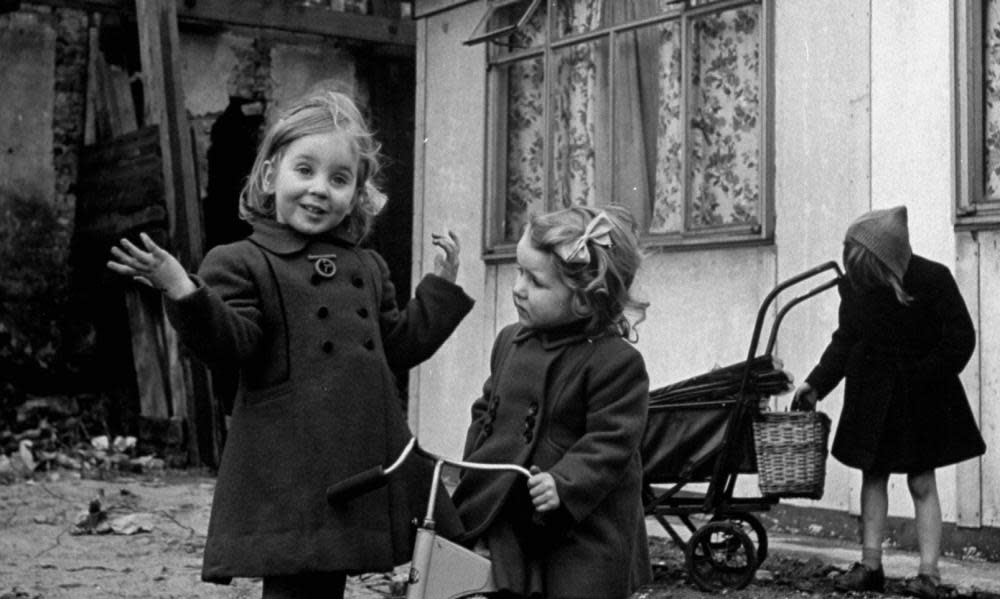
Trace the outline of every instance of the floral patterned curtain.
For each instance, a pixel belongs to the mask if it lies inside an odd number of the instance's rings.
[[[600,194],[606,196],[609,158],[606,126],[608,109],[606,95],[608,60],[607,43],[603,39],[558,49],[554,54],[555,80],[552,88],[553,134],[553,187],[554,207],[559,208],[575,205],[595,205]],[[594,30],[600,26],[601,8],[605,0],[576,0],[560,5],[555,29],[564,35]]]
[[[1000,0],[987,0],[986,20],[983,27],[984,45],[983,67],[984,73],[985,125],[984,155],[985,163],[985,200],[999,199],[1000,193]]]
[[[544,63],[541,56],[525,59],[506,66],[506,111],[507,115],[506,140],[506,184],[503,241],[517,242],[532,213],[546,210],[543,204],[545,181],[544,162],[545,142],[544,119]],[[539,10],[524,28],[518,32],[519,42],[527,47],[545,43],[546,10]]]
[[[694,21],[690,47],[693,63],[691,84],[694,89],[689,140],[691,165],[692,207],[689,225],[695,229],[733,223],[759,223],[760,189],[760,138],[757,129],[760,119],[759,34],[759,5],[706,15]]]
[[[691,18],[687,48],[682,48],[681,19],[673,19],[554,49],[550,105],[552,132],[545,132],[544,64],[541,56],[507,65],[506,192],[503,241],[516,241],[533,212],[577,204],[594,205],[613,202],[629,206],[650,233],[672,233],[738,224],[758,224],[760,204],[760,138],[759,5],[749,5]],[[670,0],[563,0],[554,16],[554,35],[559,38],[664,13],[674,3]],[[546,16],[540,10],[523,36],[529,45],[546,43]],[[687,93],[689,128],[685,142],[683,111],[682,53],[689,52],[692,68]],[[550,152],[550,174],[545,174],[545,151]],[[543,206],[549,176],[549,206]],[[683,171],[686,142],[687,174]],[[612,42],[616,53],[611,65]]]

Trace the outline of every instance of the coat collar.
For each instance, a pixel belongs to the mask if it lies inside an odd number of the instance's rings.
[[[339,227],[330,232],[317,237],[303,234],[285,225],[270,219],[259,219],[252,222],[253,231],[248,238],[255,244],[273,253],[280,255],[292,254],[304,250],[313,240],[324,240],[338,245],[350,247],[358,244],[356,238]]]
[[[537,337],[541,343],[543,349],[549,350],[585,341],[591,341],[595,338],[587,336],[585,329],[587,320],[583,319],[566,325],[549,329],[536,329],[520,326],[513,339],[514,343],[520,343],[532,337]]]

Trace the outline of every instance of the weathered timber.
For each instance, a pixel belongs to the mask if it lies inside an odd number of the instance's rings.
[[[386,16],[386,10],[373,11],[371,16],[279,2],[256,0],[195,0],[175,3],[178,23],[230,27],[234,26],[318,35],[373,44],[383,48],[387,54],[413,54],[415,50],[416,28],[414,20],[396,15]],[[135,15],[134,0],[33,0],[33,3],[59,7],[84,8],[89,11]],[[385,0],[376,0],[376,4],[381,4]]]

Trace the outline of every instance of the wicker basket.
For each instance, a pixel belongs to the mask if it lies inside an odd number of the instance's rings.
[[[828,437],[830,429],[830,418],[822,412],[791,411],[787,412],[764,412],[753,423],[753,432],[759,475],[759,484],[762,494],[766,496],[788,498],[795,497],[817,499],[823,496]]]

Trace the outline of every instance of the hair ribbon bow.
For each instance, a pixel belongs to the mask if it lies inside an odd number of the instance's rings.
[[[605,247],[612,247],[612,241],[610,235],[613,225],[606,212],[601,211],[589,222],[581,236],[574,240],[568,240],[556,246],[554,250],[564,262],[574,264],[589,264],[591,257],[588,242]]]

